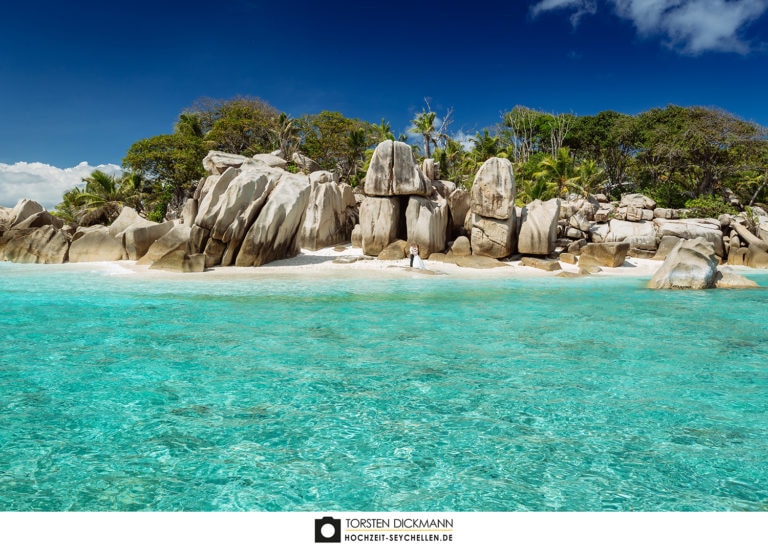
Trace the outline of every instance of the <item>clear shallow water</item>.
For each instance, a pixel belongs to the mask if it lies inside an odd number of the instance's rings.
[[[646,290],[642,279],[458,280],[442,277],[389,280],[316,280],[151,281],[53,267],[0,263],[0,510],[510,511],[519,510],[768,510],[768,289],[676,292]],[[753,278],[768,287],[768,275]]]

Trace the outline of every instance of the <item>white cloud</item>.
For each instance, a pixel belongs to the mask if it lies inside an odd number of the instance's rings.
[[[82,162],[76,166],[69,168],[61,168],[38,162],[29,163],[25,162],[18,162],[14,164],[0,163],[0,206],[13,207],[21,198],[29,198],[38,202],[50,211],[62,200],[63,193],[76,186],[82,186],[82,178],[88,176],[97,169],[109,174],[116,174],[121,172],[120,167],[111,163],[97,166],[91,166],[86,162]]]
[[[709,51],[748,53],[751,45],[740,36],[743,30],[762,16],[768,9],[768,0],[605,0],[614,10],[617,15],[632,22],[641,36],[661,36],[666,45],[681,52],[694,55]],[[594,0],[541,0],[532,6],[530,13],[534,16],[546,11],[563,9],[572,10],[571,22],[576,26],[582,16],[596,13],[597,7]]]
[[[574,27],[578,25],[581,18],[586,15],[594,15],[597,10],[597,5],[595,0],[541,0],[531,7],[531,14],[534,18],[541,13],[547,11],[563,9],[573,9],[574,12],[569,19]]]

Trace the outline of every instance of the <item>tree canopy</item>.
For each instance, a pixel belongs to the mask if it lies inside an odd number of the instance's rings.
[[[666,207],[683,207],[688,201],[720,195],[728,187],[746,204],[768,201],[768,130],[755,123],[746,121],[718,108],[667,106],[632,115],[608,110],[582,117],[571,113],[548,113],[520,105],[502,113],[498,124],[461,138],[448,132],[453,110],[440,117],[425,98],[426,107],[413,118],[409,130],[419,141],[411,145],[418,160],[434,157],[442,177],[469,188],[481,163],[493,156],[509,158],[514,166],[520,201],[578,192],[584,194],[602,192],[617,199],[624,192],[644,192]],[[292,162],[294,151],[309,157],[322,169],[333,171],[341,181],[356,185],[364,178],[373,149],[380,141],[396,138],[388,121],[373,123],[327,110],[294,118],[256,97],[238,97],[229,100],[201,99],[179,115],[171,133],[142,139],[132,144],[123,160],[123,169],[139,183],[122,186],[125,200],[159,221],[169,208],[180,208],[204,174],[201,161],[210,149],[245,155],[277,151],[289,162],[288,169],[299,170]],[[86,189],[72,189],[57,210],[63,217],[82,210]],[[403,133],[397,138],[406,142],[408,136]]]

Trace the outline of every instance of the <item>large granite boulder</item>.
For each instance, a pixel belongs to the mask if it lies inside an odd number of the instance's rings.
[[[314,160],[305,155],[295,151],[292,155],[292,160],[302,171],[306,173],[310,173],[319,170],[319,165]]]
[[[312,250],[320,249],[349,241],[352,227],[351,220],[354,216],[356,202],[352,188],[348,185],[335,183],[332,179],[326,181],[315,177],[313,183],[313,174],[330,172],[314,172],[310,177],[312,188],[308,206],[303,224],[300,230],[299,243],[300,247]]]
[[[288,161],[274,154],[268,153],[270,154],[255,154],[252,158],[258,162],[272,168],[286,168]]]
[[[203,160],[203,166],[206,171],[213,175],[220,175],[231,168],[239,168],[245,163],[249,163],[249,158],[241,155],[217,151],[210,151]]]
[[[164,235],[158,239],[151,245],[146,253],[137,262],[137,264],[144,265],[149,265],[171,252],[179,250],[186,251],[188,250],[191,228],[186,225],[175,225]]]
[[[117,218],[109,225],[108,230],[110,236],[117,237],[129,227],[136,224],[145,226],[152,222],[140,216],[136,210],[128,206],[123,206]]]
[[[18,225],[31,216],[44,211],[43,206],[37,202],[29,199],[24,198],[18,201],[8,216],[10,221],[8,225],[8,228]]]
[[[667,257],[662,265],[652,277],[648,287],[656,289],[703,289],[716,287],[718,259],[713,244],[702,237],[690,240],[681,240]]]
[[[485,161],[476,174],[471,191],[470,208],[474,214],[493,219],[505,220],[514,215],[515,185],[512,164],[508,159],[494,157]]]
[[[61,229],[64,223],[61,219],[53,215],[47,211],[41,211],[29,216],[21,222],[16,223],[13,227],[14,229],[18,230],[30,228],[36,228],[50,225],[57,229]]]
[[[434,194],[432,199],[419,196],[410,196],[405,212],[408,242],[419,244],[420,255],[427,257],[434,252],[442,252],[446,246],[446,237],[449,213],[447,201],[438,194]]]
[[[235,266],[259,266],[269,262],[294,256],[300,251],[298,244],[298,231],[304,217],[309,201],[311,186],[306,175],[285,172],[269,196],[266,203],[246,235],[235,261]]]
[[[229,168],[221,175],[213,175],[208,177],[201,189],[198,201],[198,209],[194,224],[210,231],[210,230],[216,218],[216,214],[209,211],[216,207],[221,197],[226,191],[231,183],[241,174],[241,170],[237,168]]]
[[[162,223],[156,223],[147,221],[148,224],[142,223],[135,223],[122,232],[123,243],[127,256],[129,260],[137,260],[144,256],[155,241],[162,237],[172,229],[175,225],[175,221],[169,221]]]
[[[554,251],[557,234],[557,224],[559,216],[560,201],[557,197],[546,202],[536,199],[522,209],[520,230],[517,245],[518,252],[525,255],[548,255]]]
[[[501,220],[470,213],[471,221],[470,239],[472,254],[497,259],[506,257],[514,253],[514,242],[516,217],[513,213],[509,218]]]
[[[582,268],[595,267],[593,266],[615,268],[623,265],[630,247],[629,243],[625,242],[616,242],[612,243],[589,243],[581,249],[578,265]]]
[[[35,228],[13,229],[2,238],[7,240],[2,251],[6,260],[18,263],[59,264],[66,262],[70,243],[67,234],[51,225],[47,225]]]
[[[122,243],[122,239],[112,235],[107,227],[99,226],[94,226],[87,230],[79,229],[73,237],[69,252],[69,261],[73,263],[82,262],[119,261],[127,258],[127,254]]]
[[[654,210],[656,206],[656,202],[652,199],[641,194],[623,194],[618,207],[630,207],[638,209]]]
[[[203,272],[205,268],[205,259],[203,254],[189,254],[185,251],[180,249],[168,253],[159,259],[153,262],[149,268],[152,269],[186,273],[195,272]]]
[[[454,234],[458,233],[464,226],[471,204],[470,195],[468,191],[463,188],[458,187],[448,195],[447,199],[451,220],[451,227]]]
[[[406,143],[387,140],[379,144],[374,151],[365,179],[364,193],[369,196],[417,195],[428,197],[433,193],[432,183],[425,176],[414,160],[411,148]]]
[[[657,228],[658,237],[662,238],[669,235],[678,237],[682,239],[690,239],[703,238],[712,244],[717,255],[721,257],[725,256],[725,249],[723,243],[723,235],[719,221],[715,219],[692,219],[670,220],[657,218],[653,221]]]
[[[608,242],[626,242],[630,244],[630,249],[636,249],[652,251],[657,250],[656,230],[653,222],[646,221],[632,222],[613,219],[609,222],[610,231],[603,241]]]
[[[360,205],[359,222],[362,240],[362,250],[365,255],[376,256],[391,242],[396,239],[399,228],[398,224],[401,208],[399,199],[387,197],[365,197]]]

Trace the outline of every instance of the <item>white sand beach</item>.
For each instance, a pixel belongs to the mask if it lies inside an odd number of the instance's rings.
[[[552,272],[521,265],[519,261],[504,262],[504,266],[493,268],[468,268],[445,262],[424,260],[425,270],[410,268],[408,259],[386,261],[364,257],[361,249],[350,246],[344,246],[313,251],[303,250],[295,257],[266,264],[259,267],[212,267],[201,273],[180,273],[150,269],[133,261],[70,264],[70,268],[105,271],[108,275],[125,276],[138,276],[146,278],[177,278],[191,279],[289,277],[293,276],[308,277],[334,277],[415,278],[435,275],[469,279],[483,279],[529,277],[554,277],[563,272],[578,273],[578,266],[560,262],[562,270]],[[628,257],[623,266],[616,268],[604,268],[594,277],[651,277],[661,265],[661,261]],[[334,262],[338,260],[351,262]]]

